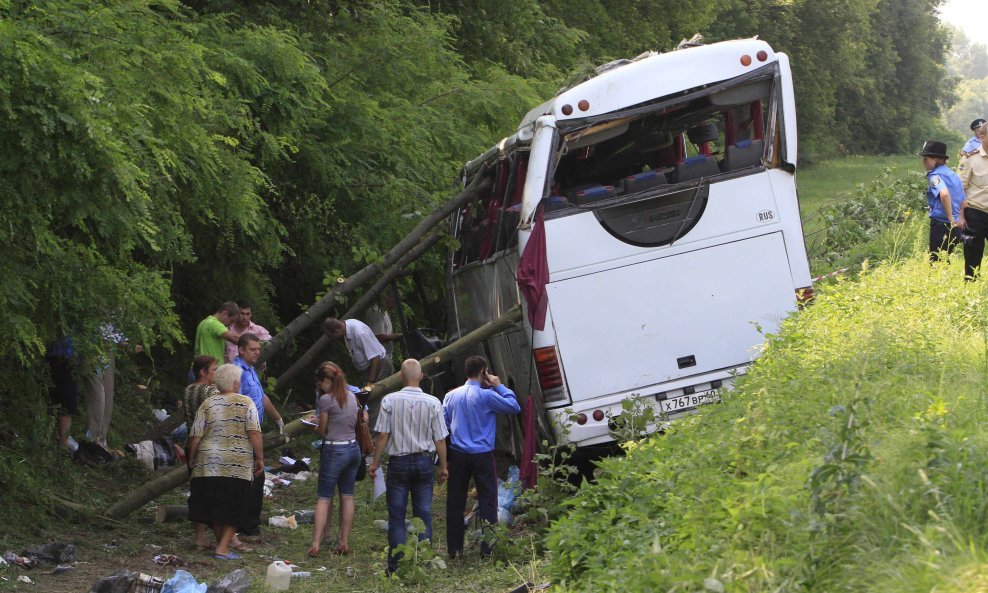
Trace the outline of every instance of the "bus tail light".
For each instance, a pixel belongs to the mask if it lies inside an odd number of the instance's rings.
[[[561,371],[558,360],[555,347],[550,345],[549,347],[537,348],[533,350],[537,370],[540,382],[542,390],[558,388],[562,386],[563,382]]]
[[[752,59],[750,55],[745,54],[741,56],[740,61],[741,64],[746,67],[751,65],[752,61]]]
[[[598,409],[593,412],[592,416],[594,420],[599,422],[603,420],[605,416],[605,414],[602,410]]]
[[[585,425],[588,419],[587,415],[585,413],[581,413],[577,415],[576,421],[578,425]]]
[[[805,287],[796,289],[796,298],[798,307],[802,308],[811,303],[815,295],[814,290],[812,286]]]
[[[541,389],[546,402],[564,400],[565,398],[563,391],[563,379],[555,346],[549,346],[533,349],[533,355]]]
[[[756,55],[757,59],[761,62],[765,62],[768,58],[768,55],[766,51],[762,50],[759,50]]]

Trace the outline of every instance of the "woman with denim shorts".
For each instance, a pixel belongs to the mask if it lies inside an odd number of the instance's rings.
[[[333,496],[338,487],[340,499],[339,534],[334,552],[338,554],[349,554],[348,540],[353,522],[355,508],[353,498],[358,465],[363,462],[355,434],[355,427],[358,413],[363,413],[354,394],[347,389],[347,380],[341,369],[333,362],[324,362],[317,367],[316,378],[318,426],[315,430],[323,440],[320,457],[320,465],[312,544],[309,551],[309,556],[318,556],[324,535],[331,532]]]

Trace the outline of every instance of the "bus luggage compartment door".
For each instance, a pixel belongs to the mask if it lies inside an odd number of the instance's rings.
[[[782,233],[774,233],[550,283],[547,287],[558,347],[569,390],[574,401],[652,386],[674,379],[746,364],[756,357],[765,332],[775,332],[782,319],[795,309],[795,296]]]

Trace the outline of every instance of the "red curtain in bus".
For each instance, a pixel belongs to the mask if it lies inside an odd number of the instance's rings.
[[[527,303],[529,321],[534,330],[544,330],[547,310],[547,300],[546,285],[549,279],[543,209],[540,205],[536,215],[531,234],[523,252],[519,260],[516,279],[523,297]]]

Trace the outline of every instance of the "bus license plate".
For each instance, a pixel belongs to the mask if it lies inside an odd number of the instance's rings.
[[[665,413],[673,413],[694,408],[706,404],[713,403],[719,401],[719,397],[716,390],[709,390],[704,392],[692,394],[686,394],[665,399],[666,400],[659,400],[660,408],[660,412]]]

